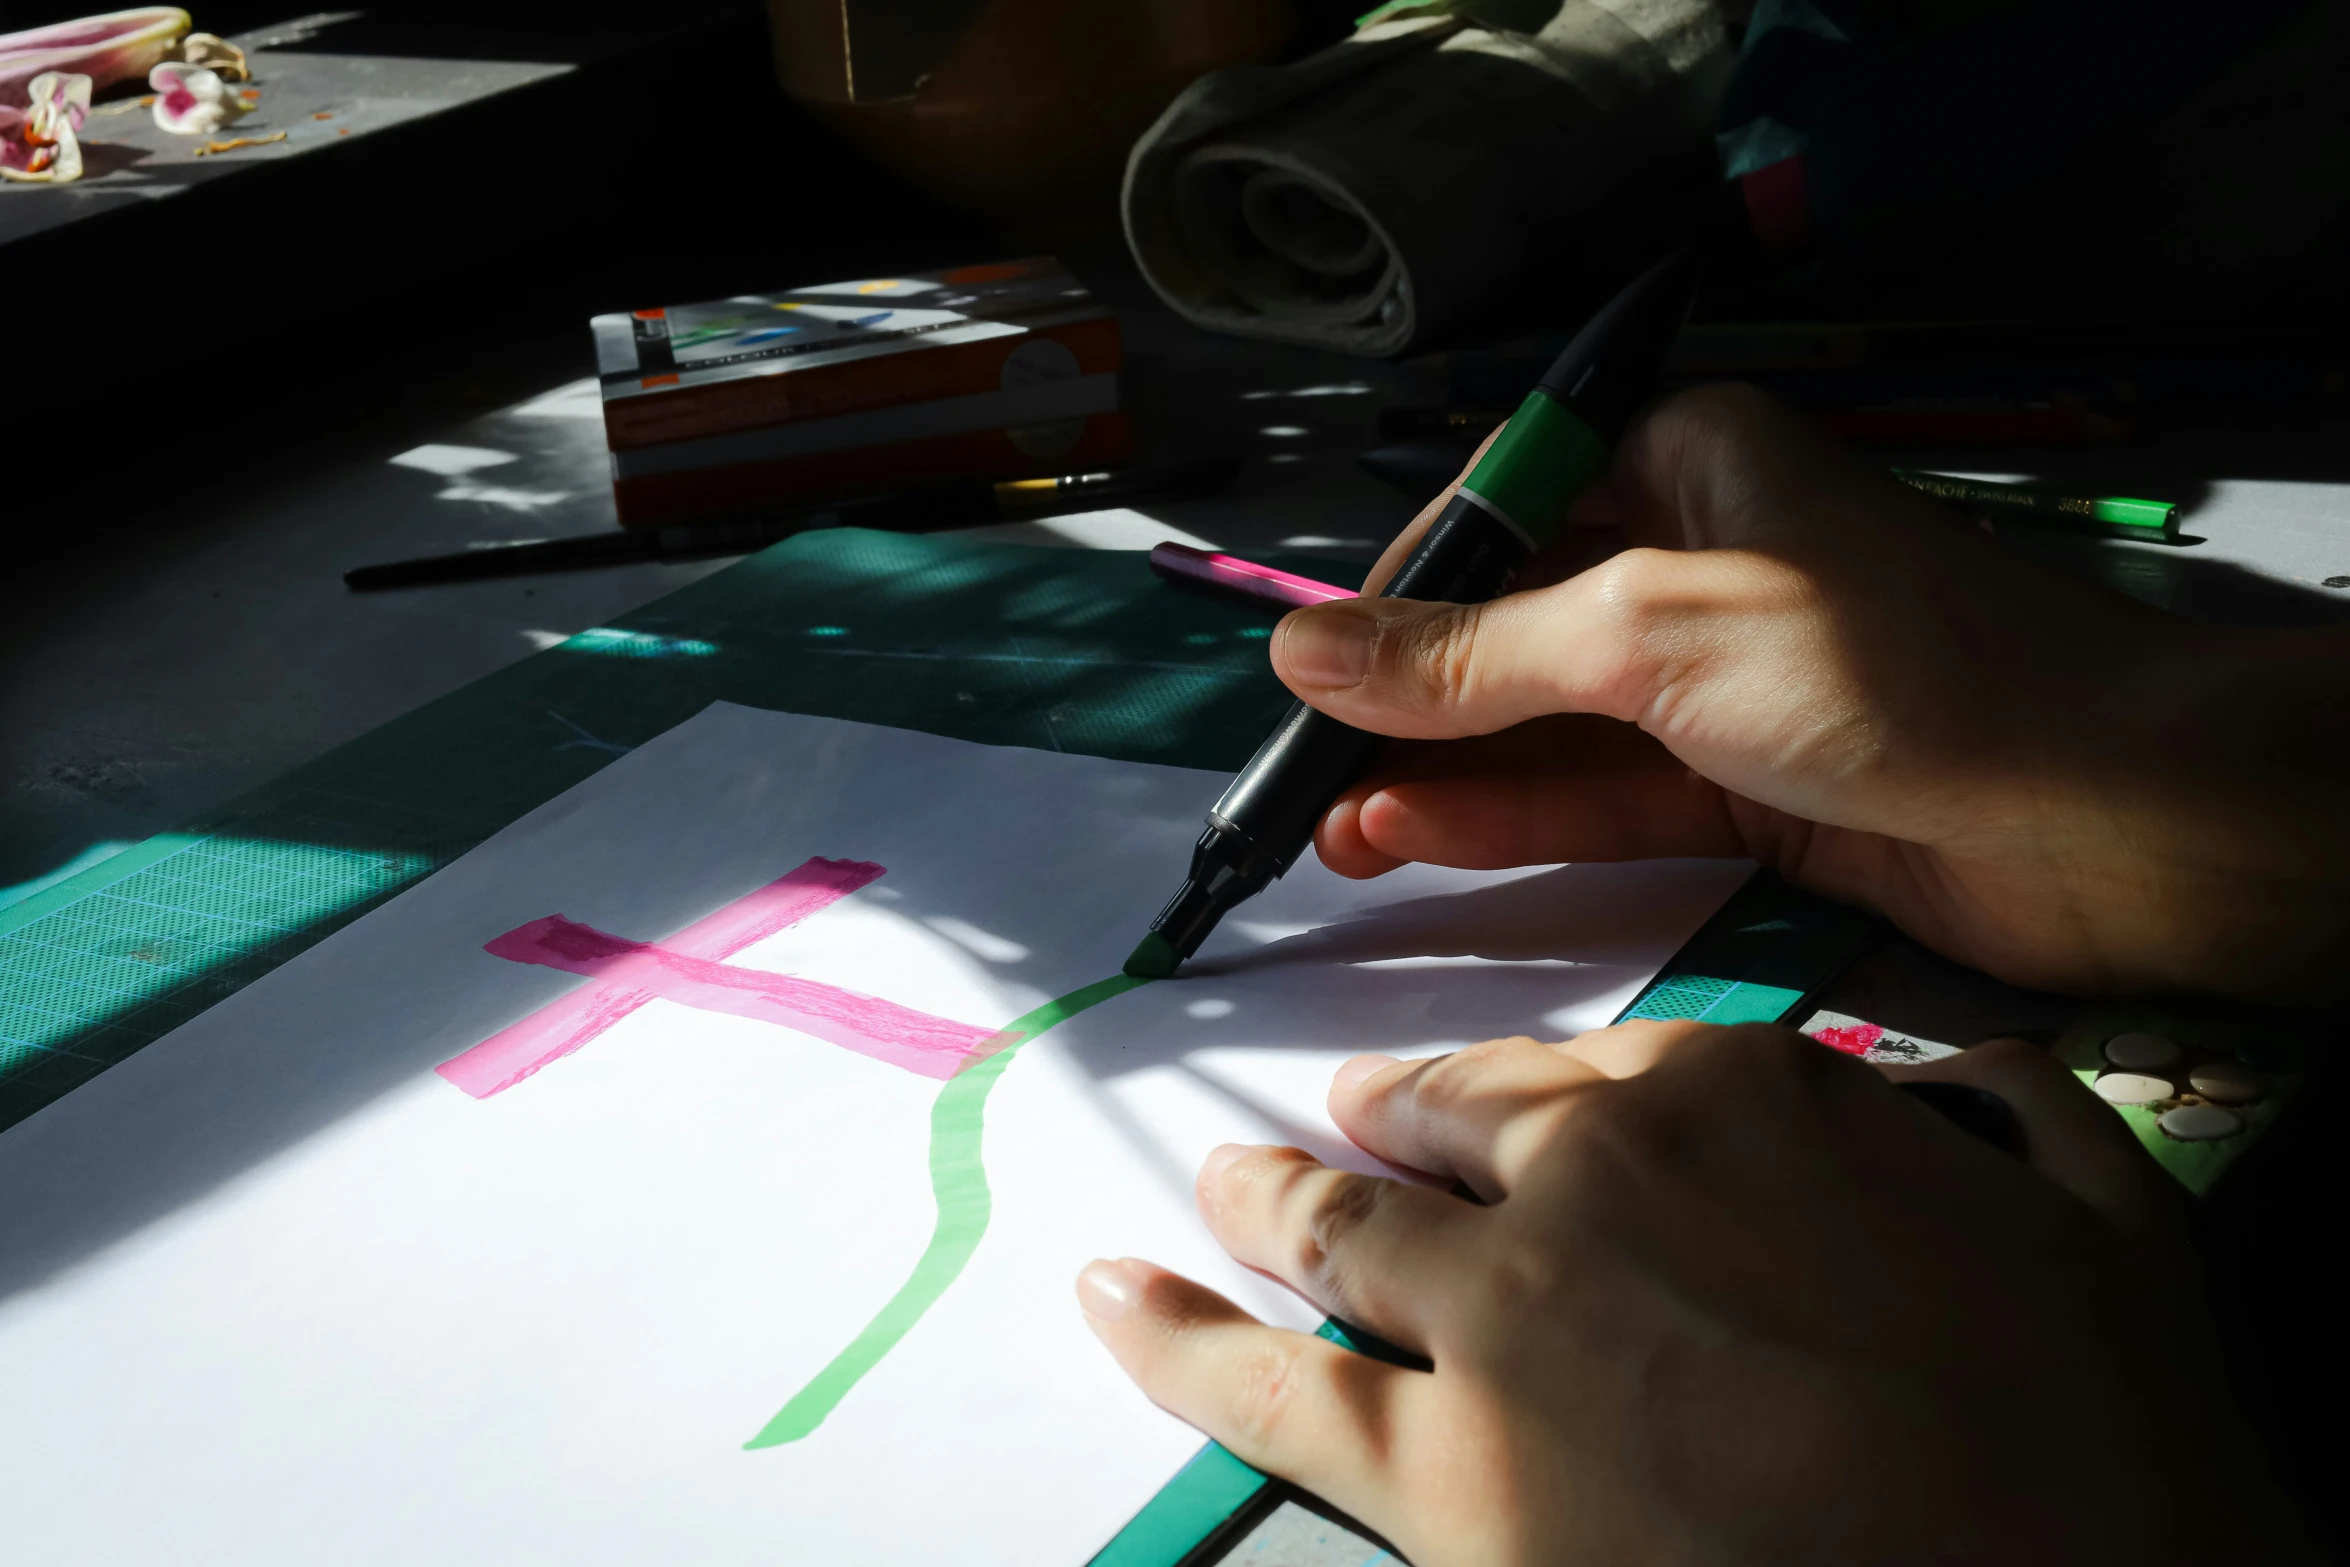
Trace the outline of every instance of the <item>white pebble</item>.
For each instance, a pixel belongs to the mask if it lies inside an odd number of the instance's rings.
[[[2230,1111],[2207,1105],[2189,1105],[2164,1112],[2157,1125],[2167,1134],[2182,1141],[2213,1141],[2233,1136],[2243,1128],[2240,1118]]]
[[[2175,1086],[2167,1079],[2131,1072],[2112,1072],[2099,1077],[2094,1084],[2094,1091],[2109,1103],[2117,1105],[2144,1105],[2175,1097]]]
[[[2129,1032],[2114,1036],[2104,1045],[2104,1055],[2109,1062],[2118,1067],[2134,1070],[2162,1069],[2176,1062],[2180,1056],[2180,1048],[2167,1037],[2147,1032]]]
[[[2258,1099],[2267,1091],[2264,1081],[2258,1074],[2232,1063],[2216,1062],[2196,1068],[2189,1078],[2194,1092],[2217,1104],[2246,1104]]]

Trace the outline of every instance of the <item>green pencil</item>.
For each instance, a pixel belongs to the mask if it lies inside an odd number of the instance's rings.
[[[2179,543],[2174,504],[2136,498],[2076,496],[2030,486],[1896,469],[1893,475],[1918,490],[1960,506],[1987,509],[1995,518],[2098,535],[2169,544]]]

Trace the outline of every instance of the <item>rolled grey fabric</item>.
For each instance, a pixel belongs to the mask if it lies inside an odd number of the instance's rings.
[[[1662,197],[1715,178],[1712,118],[1735,58],[1715,0],[1512,0],[1513,19],[1539,24],[1522,31],[1474,26],[1458,16],[1423,15],[1367,26],[1346,42],[1292,65],[1212,72],[1188,88],[1134,147],[1121,195],[1127,238],[1143,273],[1172,307],[1197,324],[1229,333],[1380,356],[1434,343],[1457,325],[1491,315],[1500,290],[1530,287],[1591,239],[1590,223],[1646,196]]]

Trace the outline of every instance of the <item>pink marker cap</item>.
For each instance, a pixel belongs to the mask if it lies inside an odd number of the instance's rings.
[[[1228,555],[1168,542],[1153,547],[1148,558],[1152,571],[1167,580],[1207,586],[1291,609],[1360,595],[1353,591]]]

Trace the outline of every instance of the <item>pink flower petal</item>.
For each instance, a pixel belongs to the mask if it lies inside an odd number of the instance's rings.
[[[147,80],[158,96],[152,110],[158,127],[169,133],[184,135],[208,135],[250,111],[248,105],[208,68],[176,62],[155,65]]]
[[[192,24],[187,12],[175,7],[152,7],[108,14],[0,36],[0,107],[28,107],[30,82],[50,71],[89,76],[95,90],[141,76],[173,52]]]
[[[13,180],[61,183],[79,179],[84,167],[76,132],[85,119],[92,86],[89,76],[48,71],[29,81],[30,111],[7,107],[0,114],[0,175]]]

